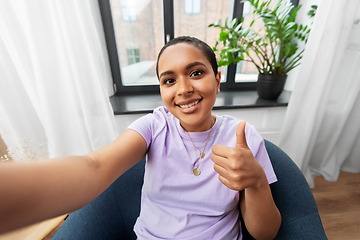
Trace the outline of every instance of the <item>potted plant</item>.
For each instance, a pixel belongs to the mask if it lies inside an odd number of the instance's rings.
[[[255,65],[259,74],[257,85],[257,89],[259,97],[265,99],[274,100],[280,95],[283,90],[287,76],[287,73],[299,65],[303,54],[304,50],[298,51],[298,43],[302,41],[306,43],[310,30],[309,26],[299,25],[294,22],[297,12],[301,6],[294,7],[290,1],[286,0],[267,0],[260,2],[260,0],[244,0],[243,2],[248,1],[254,9],[253,13],[258,18],[251,22],[248,26],[244,26],[244,17],[240,23],[236,18],[229,22],[227,18],[223,27],[221,20],[208,26],[221,29],[219,38],[215,45],[214,50],[219,56],[219,66],[236,64],[240,61],[249,61]],[[253,29],[255,21],[261,19],[263,23],[262,29],[258,30]],[[217,49],[222,42],[223,48]],[[313,11],[317,9],[313,6]]]

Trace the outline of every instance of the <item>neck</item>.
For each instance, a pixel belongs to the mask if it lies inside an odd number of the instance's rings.
[[[216,121],[216,116],[210,114],[210,116],[202,126],[184,126],[184,124],[180,122],[181,127],[187,132],[203,132],[208,130],[212,128]]]

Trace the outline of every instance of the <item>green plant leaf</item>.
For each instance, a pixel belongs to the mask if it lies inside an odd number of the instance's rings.
[[[236,61],[237,63],[243,60],[245,58],[241,57],[237,56],[239,57],[236,57]]]
[[[239,30],[240,30],[242,26],[242,22],[240,22],[236,27],[234,30],[235,32],[239,32]]]
[[[250,27],[252,27],[255,22],[255,18],[250,24]]]
[[[232,41],[232,47],[235,48],[237,47],[237,41]]]
[[[296,32],[298,28],[298,24],[296,22],[293,27]]]
[[[225,21],[225,26],[224,24],[225,28],[228,28],[228,16]]]
[[[227,55],[228,62],[233,62],[234,60],[233,54],[230,52],[228,52]]]
[[[219,40],[222,41],[226,41],[228,39],[229,35],[227,32],[225,32],[221,31],[220,33]]]
[[[246,47],[246,51],[248,51],[248,48],[249,50],[252,46],[252,42],[251,42],[249,43],[248,43]]]
[[[228,52],[232,53],[236,53],[241,52],[241,49],[239,48],[231,48],[233,49],[229,49]]]
[[[292,10],[291,15],[289,21],[290,22],[294,22],[298,11],[301,7],[301,5],[298,6],[293,9]]]
[[[228,27],[231,28],[232,28],[237,25],[237,20],[238,22],[237,18],[235,18],[231,21],[230,22]]]

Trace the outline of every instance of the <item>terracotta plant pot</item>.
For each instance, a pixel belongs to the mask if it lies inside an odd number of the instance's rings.
[[[270,75],[265,75],[259,74],[258,77],[257,86],[257,90],[259,98],[267,100],[275,100],[279,97],[283,90],[287,77],[287,75],[278,76]]]

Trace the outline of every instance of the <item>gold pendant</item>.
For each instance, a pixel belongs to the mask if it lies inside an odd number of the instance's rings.
[[[203,152],[201,152],[200,155],[201,158],[204,158],[205,157],[205,153]]]
[[[194,168],[193,170],[193,174],[196,176],[199,176],[201,172],[200,171],[198,168]]]

